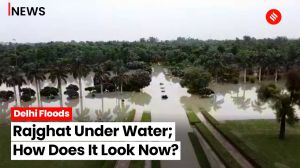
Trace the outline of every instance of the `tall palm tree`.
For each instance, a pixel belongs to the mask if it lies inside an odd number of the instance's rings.
[[[95,76],[94,78],[98,80],[100,83],[102,97],[101,101],[102,109],[102,113],[104,110],[104,104],[103,89],[103,85],[105,81],[106,81],[109,76],[109,73],[106,71],[104,69],[102,65],[99,65],[95,66],[94,70]]]
[[[114,79],[116,84],[118,84],[120,88],[121,94],[123,93],[123,85],[127,83],[129,79],[128,80],[128,75],[126,73],[127,69],[122,65],[124,64],[118,64],[120,65],[116,65],[116,67],[114,69],[115,75],[115,79]]]
[[[118,75],[118,76],[120,84],[120,89],[122,95],[123,92],[123,85],[128,83],[129,79],[127,74],[124,72],[123,72]]]
[[[26,82],[23,75],[21,70],[18,68],[14,66],[9,66],[7,70],[4,75],[4,82],[6,83],[7,87],[13,87],[14,91],[15,101],[17,107],[18,105],[17,88],[18,89],[24,84],[26,84]],[[20,91],[20,90],[18,91],[19,93]]]
[[[60,105],[63,106],[62,97],[62,87],[61,89],[62,82],[63,80],[66,84],[67,82],[67,80],[66,80],[68,76],[67,75],[67,71],[68,73],[66,65],[60,60],[61,61],[57,61],[54,65],[52,65],[49,72],[50,74],[48,78],[54,83],[56,80],[58,84],[57,88],[59,89],[60,96],[61,102],[60,100]]]
[[[71,72],[74,78],[74,79],[78,79],[79,83],[80,97],[81,99],[82,97],[82,78],[85,78],[88,74],[90,71],[89,67],[84,63],[80,57],[77,57],[73,62],[72,66],[71,67]]]
[[[247,81],[247,69],[251,67],[252,65],[252,59],[254,59],[250,57],[253,57],[255,54],[255,52],[250,50],[241,50],[239,53],[238,57],[237,60],[238,58],[238,63],[239,63],[244,72],[243,73],[244,78],[243,80],[245,84]]]
[[[25,75],[28,80],[32,83],[35,83],[36,87],[38,102],[38,106],[42,106],[40,98],[40,82],[46,80],[45,73],[40,67],[39,63],[31,63],[29,64],[28,64],[26,69],[25,71]]]
[[[256,54],[254,58],[255,60],[253,61],[257,63],[258,73],[257,72],[258,78],[258,82],[261,83],[262,79],[262,72],[264,68],[268,65],[267,61],[267,57],[265,51],[266,50],[261,50],[263,51],[259,51],[257,55]]]
[[[103,94],[103,85],[107,78],[108,78],[109,74],[107,71],[105,71],[102,65],[99,65],[95,66],[94,70],[93,70],[95,74],[95,79],[97,79],[100,83],[101,90],[101,94]]]

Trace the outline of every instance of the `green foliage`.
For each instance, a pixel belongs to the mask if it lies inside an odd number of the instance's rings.
[[[194,112],[190,111],[191,112],[187,112],[187,114],[190,124],[193,125],[196,123],[202,122],[200,120]]]
[[[77,99],[79,96],[79,92],[78,94],[79,87],[76,85],[71,84],[66,87],[66,92],[65,90],[64,94],[69,96],[67,97],[70,99]]]
[[[225,165],[226,167],[231,168],[242,168],[241,166],[231,155],[224,147],[214,136],[203,123],[196,123],[195,125],[197,130],[199,131],[209,145],[210,145],[214,152],[215,152]]]
[[[198,162],[200,166],[201,167],[205,168],[209,168],[211,167],[209,162],[201,145],[199,142],[199,141],[197,137],[194,133],[190,132],[188,134],[191,142],[193,146],[194,151],[196,155]]]
[[[291,125],[298,121],[297,115],[295,114],[295,110],[293,105],[299,101],[295,93],[298,91],[297,86],[298,84],[293,81],[293,79],[288,79],[296,76],[289,74],[288,77],[287,82],[287,86],[290,93],[281,93],[280,89],[277,88],[274,84],[270,84],[265,86],[264,85],[259,88],[257,92],[258,92],[258,98],[263,101],[272,100],[273,104],[273,108],[275,109],[276,113],[276,117],[279,122],[280,122],[280,126],[279,139],[284,139],[285,137],[285,124],[286,122]]]
[[[171,74],[176,77],[183,77],[184,76],[184,72],[183,69],[177,66],[173,66],[171,67],[170,68]]]
[[[144,39],[138,42],[115,41],[111,42],[56,42],[29,44],[11,44],[7,45],[0,44],[0,57],[1,61],[0,70],[0,83],[5,83],[8,87],[21,86],[25,83],[24,73],[30,82],[39,82],[45,80],[45,74],[50,73],[49,79],[53,82],[58,81],[58,88],[60,89],[61,82],[65,81],[69,72],[77,79],[84,77],[93,69],[99,67],[103,68],[103,74],[95,70],[95,85],[105,84],[106,79],[104,73],[113,72],[118,72],[124,67],[130,70],[143,70],[149,73],[151,72],[150,64],[159,62],[163,64],[170,65],[172,74],[180,77],[184,75],[183,69],[187,67],[204,67],[216,81],[234,83],[238,83],[239,72],[242,68],[251,71],[260,68],[264,76],[268,72],[275,73],[277,70],[283,72],[292,67],[299,67],[300,63],[300,57],[299,50],[300,46],[299,39],[295,40],[289,40],[283,37],[279,37],[274,39],[257,39],[247,36],[242,39],[220,41],[214,40],[203,41],[201,40],[180,37],[175,40],[167,41],[160,41],[155,38]],[[123,89],[130,91],[134,90],[136,91],[143,86],[147,86],[149,79],[145,78],[136,83],[131,82]],[[192,88],[190,92],[197,92],[199,88],[198,89]],[[131,88],[136,85],[140,85],[137,88]]]
[[[250,83],[255,83],[256,79],[256,77],[252,76],[248,76],[247,82],[248,81],[250,81]]]
[[[14,97],[14,92],[10,91],[0,91],[0,100],[4,101],[8,101]]]
[[[225,66],[223,67],[218,75],[218,82],[232,83],[237,84],[239,79],[239,72],[240,72],[238,68],[235,66],[231,65],[229,66]]]
[[[40,93],[42,97],[43,96],[48,98],[52,98],[58,96],[59,90],[57,88],[51,87],[44,87],[41,91]]]
[[[63,93],[66,95],[68,95],[68,99],[77,99],[79,97],[79,93],[77,91],[70,89],[67,90]]]
[[[151,113],[146,111],[144,112],[143,112],[141,120],[141,122],[151,122]]]
[[[94,91],[100,94],[101,90],[101,83],[103,86],[103,90],[108,90],[106,91],[112,92],[114,91],[122,85],[123,91],[139,91],[143,88],[149,85],[151,81],[151,74],[147,71],[140,69],[136,70],[131,70],[126,72],[118,73],[118,75],[113,75],[109,76],[108,74],[99,73],[99,70],[96,74],[94,79],[94,83],[95,87],[92,89],[91,87],[87,88],[86,87],[87,91]]]
[[[26,84],[26,82],[21,69],[17,67],[13,66],[9,66],[11,67],[7,67],[7,69],[3,72],[2,76],[3,74],[3,80],[6,84],[7,87],[13,87],[17,86],[21,87],[24,84]]]
[[[127,74],[125,77],[127,81],[125,82],[123,87],[124,91],[141,91],[139,90],[149,85],[151,81],[151,75],[148,71],[140,70],[135,70],[137,71],[132,71],[128,73]]]
[[[90,92],[91,94],[95,89],[95,87],[88,87],[86,88],[85,89],[85,90]]]
[[[267,157],[262,156],[259,152],[255,151],[248,146],[244,141],[231,132],[232,131],[225,126],[226,125],[221,124],[207,112],[205,110],[201,110],[201,111],[203,115],[210,124],[216,129],[237,149],[238,149],[241,154],[254,166],[258,168],[263,168],[265,167],[272,168],[275,166],[271,163],[265,158]]]
[[[201,88],[203,89],[199,89],[198,94],[202,96],[203,97],[208,97],[216,93],[212,90],[208,88]]]
[[[286,141],[281,141],[276,138],[276,134],[278,131],[278,123],[274,120],[245,120],[243,121],[227,121],[221,124],[232,132],[236,137],[250,148],[256,153],[256,157],[261,160],[262,168],[274,168],[285,167],[296,168],[300,167],[300,159],[299,161],[300,150],[297,149],[300,144],[300,125],[298,124],[291,126],[287,125],[287,136],[291,138],[284,140]],[[268,165],[263,163],[271,163]]]
[[[19,91],[21,92],[21,97],[20,97],[22,101],[26,102],[31,101],[33,97],[34,97],[36,93],[33,89],[29,88],[23,88]]]
[[[279,95],[277,99],[276,99],[274,104],[273,107],[276,111],[276,117],[279,122],[281,122],[282,118],[282,116],[287,116],[283,119],[286,120],[288,124],[293,125],[294,125],[297,120],[297,118],[294,107],[293,108],[291,100],[290,95],[284,94],[280,95]],[[283,122],[285,122],[284,120]]]
[[[66,89],[67,90],[71,90],[78,91],[79,89],[79,87],[77,85],[71,84],[67,86]]]
[[[211,74],[207,72],[200,68],[190,67],[192,68],[187,68],[185,71],[180,84],[184,87],[187,87],[189,93],[199,93],[199,90],[207,87],[209,83],[211,80]]]
[[[290,91],[291,95],[292,101],[296,102],[300,100],[300,96],[299,98],[300,92],[300,71],[298,70],[293,70],[289,72],[288,71],[287,77],[286,86],[289,91]]]
[[[258,96],[259,99],[263,101],[267,101],[267,100],[276,98],[281,91],[275,84],[269,84],[267,85],[263,85],[257,90]]]

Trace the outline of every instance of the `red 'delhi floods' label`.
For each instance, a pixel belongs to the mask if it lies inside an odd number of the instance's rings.
[[[50,121],[48,122],[55,121],[72,121],[72,108],[70,107],[28,107],[24,108],[18,107],[12,107],[11,110],[11,120],[12,122],[33,121]]]
[[[281,12],[279,10],[275,9],[272,9],[268,11],[266,15],[266,19],[268,23],[272,25],[276,25],[276,24],[280,23],[280,22],[282,18]]]

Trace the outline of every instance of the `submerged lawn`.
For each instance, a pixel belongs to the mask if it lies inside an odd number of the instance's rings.
[[[0,126],[0,168],[52,168],[96,168],[94,167],[103,168],[113,168],[115,163],[115,161],[11,161],[10,156],[10,126]]]
[[[257,152],[264,155],[278,167],[286,168],[286,166],[293,168],[300,167],[300,123],[292,127],[288,126],[286,130],[286,140],[278,140],[277,136],[279,129],[279,124],[274,120],[249,120],[247,121],[227,121],[224,125],[231,129],[233,133],[245,141],[247,145]]]

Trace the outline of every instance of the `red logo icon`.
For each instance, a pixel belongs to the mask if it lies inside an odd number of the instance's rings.
[[[272,9],[268,11],[266,15],[266,19],[269,24],[275,25],[279,23],[281,21],[282,17],[282,16],[279,10],[275,9]]]

